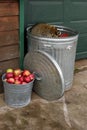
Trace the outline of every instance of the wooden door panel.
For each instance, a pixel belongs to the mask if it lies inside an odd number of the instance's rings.
[[[71,16],[72,20],[76,21],[74,20],[78,21],[76,20],[82,20],[80,21],[85,20],[87,19],[87,12],[86,14],[87,10],[87,1],[83,1],[79,2],[80,1],[75,1],[73,2],[72,0],[71,5]]]
[[[25,9],[25,20],[26,18],[25,22],[25,26],[27,26],[29,24],[34,24],[40,22],[47,22],[49,23],[56,22],[56,23],[64,21],[63,20],[63,0],[61,0],[57,1],[59,0],[50,1],[52,0],[48,1],[43,1],[45,0],[41,1],[36,1],[32,0],[34,1],[27,1],[26,7],[27,6]]]
[[[25,5],[25,28],[29,25],[35,24],[40,22],[53,23],[55,24],[67,26],[72,28],[78,31],[79,33],[79,38],[77,48],[77,59],[82,58],[83,58],[87,57],[87,25],[87,1],[85,0],[54,0],[26,0]]]

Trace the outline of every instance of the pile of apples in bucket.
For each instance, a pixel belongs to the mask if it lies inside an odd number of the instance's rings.
[[[33,73],[32,73],[28,70],[14,69],[7,69],[6,72],[4,81],[5,81],[11,84],[23,84],[21,85],[31,82],[33,80],[34,80],[35,77]]]

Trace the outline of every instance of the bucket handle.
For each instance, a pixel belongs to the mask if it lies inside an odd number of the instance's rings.
[[[43,79],[42,78],[40,74],[36,72],[33,72],[34,76],[35,74],[35,79],[39,81]]]

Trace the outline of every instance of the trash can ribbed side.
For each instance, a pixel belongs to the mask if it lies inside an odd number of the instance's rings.
[[[64,77],[65,89],[66,90],[70,89],[72,87],[73,79],[74,68],[75,60],[76,50],[78,38],[78,33],[69,28],[61,26],[55,26],[59,29],[63,31],[64,30],[66,32],[70,33],[70,36],[65,38],[48,38],[36,36],[31,34],[30,27],[27,29],[28,43],[28,51],[35,50],[41,50],[46,52],[52,56],[57,62],[61,68],[62,72]]]

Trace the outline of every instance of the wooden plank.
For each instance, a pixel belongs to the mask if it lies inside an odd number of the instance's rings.
[[[14,4],[10,3],[0,3],[0,16],[7,16],[18,15],[19,14],[18,3],[12,3]]]
[[[7,61],[1,62],[0,63],[0,93],[4,92],[3,91],[3,86],[1,78],[3,73],[7,70],[5,69],[12,68],[14,69],[19,68],[19,58],[15,58],[17,59],[12,59]]]
[[[3,87],[1,77],[2,73],[4,73],[7,68],[19,68],[19,30],[18,32],[19,26],[19,0],[0,0],[0,93],[4,92],[3,91]]]
[[[18,2],[20,0],[0,0],[0,3],[11,3]]]
[[[4,92],[4,89],[3,84],[1,78],[0,79],[0,94]]]
[[[19,58],[14,58],[16,59],[13,59],[5,61],[1,61],[0,64],[0,77],[4,72],[5,74],[5,71],[9,68],[10,68],[14,69],[19,68]]]
[[[19,46],[18,45],[14,45],[12,46],[8,46],[0,47],[0,61],[2,61],[12,59],[18,57],[19,57]]]
[[[18,30],[14,30],[14,31],[0,32],[0,47],[6,45],[19,44],[19,34]]]
[[[12,17],[0,17],[0,31],[14,30],[19,28],[19,17],[18,16],[14,16]]]

